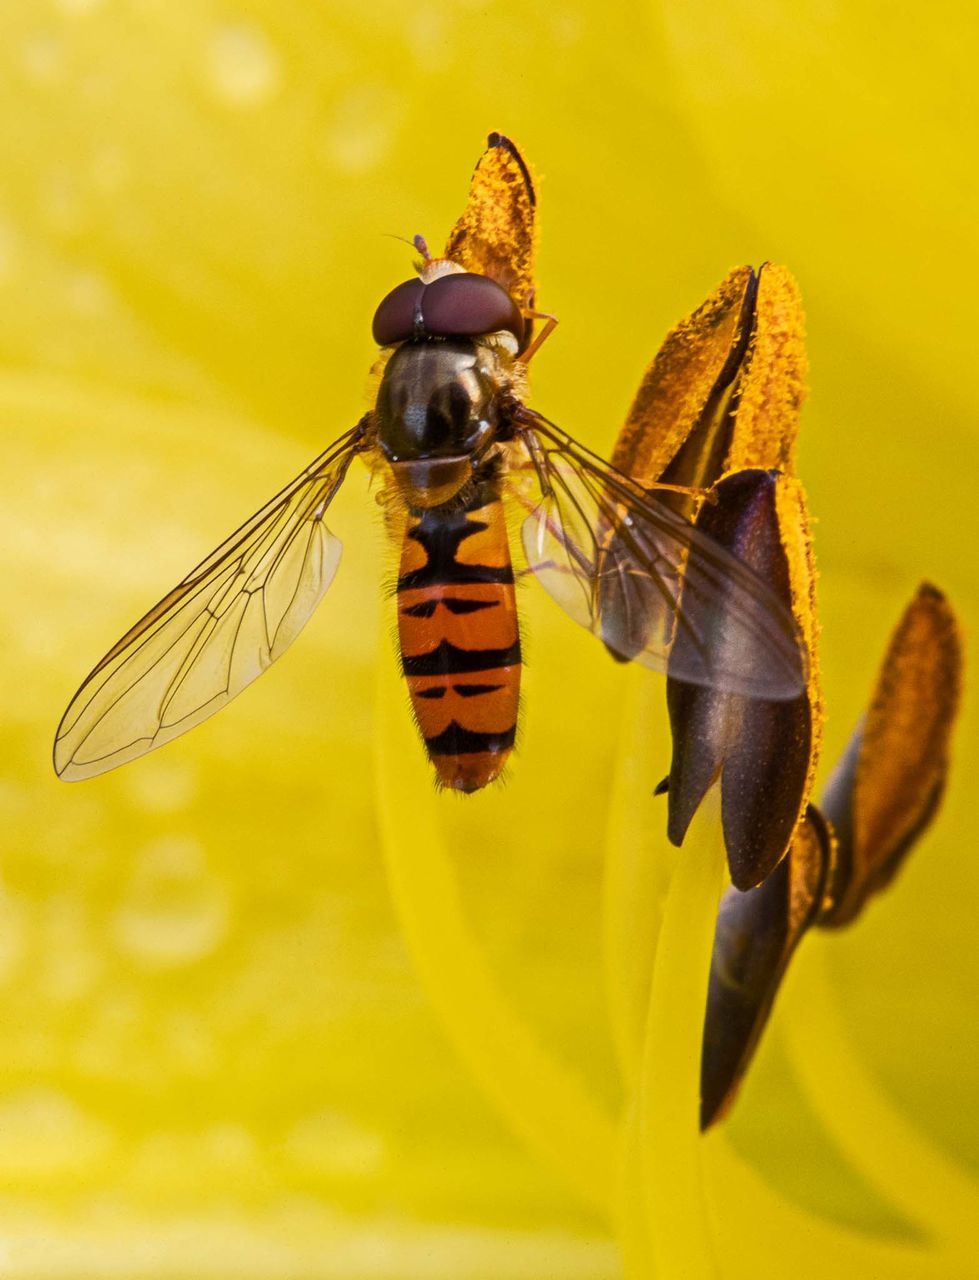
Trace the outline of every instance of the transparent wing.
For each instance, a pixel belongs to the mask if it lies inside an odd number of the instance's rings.
[[[528,567],[552,598],[576,621],[600,637],[615,656],[633,660],[682,680],[752,697],[786,701],[799,695],[806,685],[806,649],[789,609],[757,574],[679,514],[538,415],[522,410],[517,457],[510,471],[510,491],[530,513],[523,522],[522,539]]]
[[[324,515],[362,442],[366,420],[341,438],[209,556],[123,636],[87,677],[65,712],[55,738],[54,767],[66,781],[87,778],[121,765],[177,737],[223,707],[272,663],[292,643],[331,584],[340,558],[341,544],[325,525]]]

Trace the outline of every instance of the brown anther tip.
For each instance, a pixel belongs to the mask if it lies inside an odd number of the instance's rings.
[[[936,585],[925,579],[918,585],[916,596],[917,601],[934,603],[939,606],[948,608],[948,600],[946,594]]]

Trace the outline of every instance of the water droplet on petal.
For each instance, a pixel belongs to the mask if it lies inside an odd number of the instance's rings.
[[[174,763],[164,757],[155,756],[149,759],[144,767],[127,775],[128,791],[134,803],[148,812],[161,814],[182,811],[193,801],[198,789],[196,772],[188,765],[179,761]]]
[[[569,47],[581,42],[584,37],[583,26],[579,16],[571,13],[555,10],[551,17],[551,28],[554,40],[558,44],[565,47]]]
[[[22,900],[0,890],[0,983],[4,983],[15,975],[25,954],[27,931],[26,911]]]
[[[385,1142],[381,1134],[360,1126],[343,1114],[327,1110],[322,1110],[300,1119],[292,1128],[285,1141],[285,1152],[294,1163],[311,1172],[347,1178],[374,1174],[382,1164],[386,1154]]]
[[[63,70],[64,62],[64,44],[54,33],[37,33],[25,40],[21,48],[22,65],[29,79],[40,85],[50,85],[58,80]]]
[[[200,961],[218,946],[227,932],[230,915],[226,889],[222,882],[207,866],[204,851],[194,838],[187,836],[170,836],[151,842],[139,857],[123,899],[114,916],[113,931],[117,945],[139,962],[154,968],[180,967]]]
[[[226,1123],[213,1126],[202,1135],[202,1147],[209,1164],[221,1169],[231,1170],[259,1165],[260,1155],[257,1143],[245,1127],[239,1124]]]
[[[90,993],[101,972],[101,958],[99,954],[99,936],[80,898],[73,894],[48,895],[41,909],[35,930],[38,955],[35,966],[38,989],[46,1001],[66,1003],[83,999]]]
[[[68,301],[73,310],[84,316],[95,317],[104,314],[109,308],[111,301],[111,291],[105,279],[97,272],[89,270],[79,270],[71,274],[68,283]]]
[[[346,173],[362,173],[377,165],[390,151],[393,143],[398,112],[396,96],[384,85],[363,85],[353,90],[338,103],[327,133],[325,148],[327,160]]]
[[[445,14],[439,9],[432,7],[413,10],[406,34],[409,49],[416,64],[426,70],[438,70],[447,64],[451,56],[452,42],[447,30]]]
[[[5,1186],[18,1179],[34,1182],[38,1178],[53,1177],[90,1168],[101,1161],[111,1146],[111,1137],[105,1125],[84,1111],[70,1098],[55,1090],[39,1086],[21,1089],[0,1099],[0,1168]]]
[[[13,231],[7,224],[0,222],[0,280],[8,279],[12,273],[15,254],[15,237]]]
[[[212,79],[222,99],[235,106],[254,106],[268,99],[278,87],[281,71],[279,58],[262,29],[250,24],[237,23],[222,25],[212,37],[209,53],[209,62]]]
[[[95,187],[104,194],[115,194],[122,186],[125,178],[126,164],[123,153],[118,147],[105,146],[95,154],[92,164],[92,176]]]
[[[51,229],[57,233],[67,234],[77,231],[82,221],[82,202],[77,183],[73,175],[66,170],[57,170],[49,173],[46,177],[41,195],[42,211]]]

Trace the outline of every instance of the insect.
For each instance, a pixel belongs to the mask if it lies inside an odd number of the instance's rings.
[[[342,547],[326,524],[327,509],[358,457],[382,482],[388,529],[401,550],[396,594],[401,658],[414,715],[441,786],[473,793],[498,777],[513,746],[519,699],[521,653],[515,585],[504,503],[513,505],[522,518],[523,573],[536,579],[570,616],[598,635],[612,652],[687,680],[754,697],[790,699],[804,689],[805,659],[791,615],[758,577],[669,506],[658,489],[645,490],[526,405],[526,364],[554,324],[551,318],[534,337],[533,274],[535,195],[528,168],[510,139],[493,133],[473,176],[469,200],[441,258],[433,258],[418,236],[419,274],[390,291],[375,311],[372,334],[380,349],[378,387],[374,407],[164,597],[114,645],[81,685],[60,722],[54,746],[55,770],[68,781],[98,775],[168,742],[226,705],[289,647],[331,585]]]

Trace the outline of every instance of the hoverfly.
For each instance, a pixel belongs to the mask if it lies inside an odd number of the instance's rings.
[[[754,697],[790,699],[804,688],[805,660],[791,615],[761,579],[660,499],[581,445],[525,404],[526,364],[555,321],[532,336],[534,321],[545,318],[532,310],[535,195],[528,168],[511,140],[493,133],[473,176],[468,205],[441,258],[431,258],[420,236],[413,242],[424,257],[416,277],[399,285],[380,302],[372,322],[381,373],[374,407],[188,575],[115,644],[82,684],[61,720],[54,746],[55,770],[69,781],[97,775],[167,743],[223,707],[288,648],[327,591],[339,564],[341,544],[325,524],[328,507],[358,456],[382,481],[389,530],[401,546],[397,601],[401,659],[415,717],[440,785],[470,793],[497,779],[514,744],[522,663],[514,580],[504,501],[521,513],[525,568],[574,619],[599,635],[611,652],[687,680]]]

